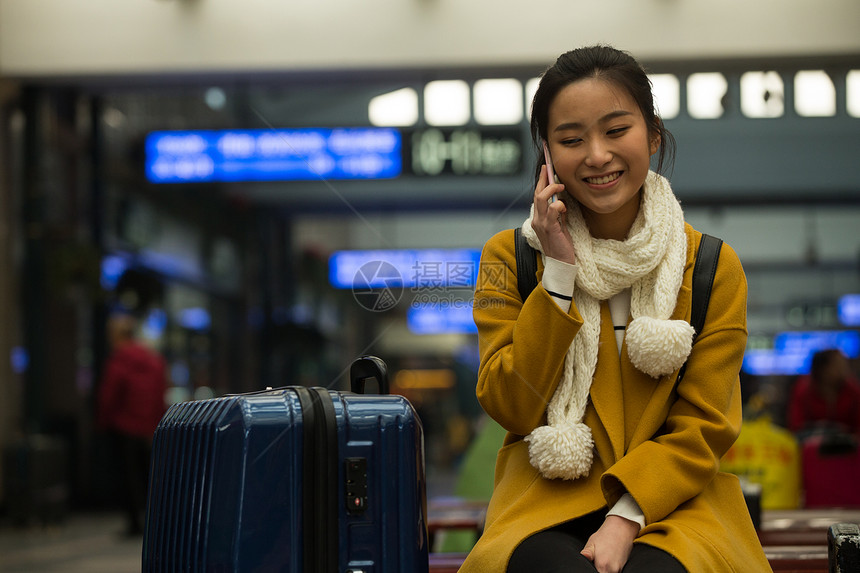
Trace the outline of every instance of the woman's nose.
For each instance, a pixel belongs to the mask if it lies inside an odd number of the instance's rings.
[[[605,165],[611,161],[612,155],[610,148],[606,141],[600,139],[592,140],[588,145],[588,151],[585,162],[590,167],[599,167]]]

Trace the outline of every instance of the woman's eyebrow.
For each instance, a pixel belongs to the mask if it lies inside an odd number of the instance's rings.
[[[598,120],[598,123],[605,123],[624,116],[633,115],[632,112],[625,110],[616,110],[605,115]],[[578,122],[567,122],[558,125],[553,131],[574,130],[582,129],[583,125]]]

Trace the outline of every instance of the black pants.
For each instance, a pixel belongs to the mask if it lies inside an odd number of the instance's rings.
[[[604,521],[605,509],[535,534],[525,539],[515,550],[508,564],[507,573],[594,573],[596,570],[591,561],[580,554],[589,538],[600,526]],[[635,544],[626,565],[623,569],[623,573],[686,573],[685,568],[671,555],[659,549],[643,544]]]
[[[146,500],[151,448],[149,440],[135,436],[114,432],[112,438],[120,482],[120,491],[127,521],[127,533],[131,535],[138,535],[143,533],[143,525]]]

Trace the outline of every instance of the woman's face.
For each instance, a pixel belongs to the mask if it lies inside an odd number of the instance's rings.
[[[556,174],[568,193],[579,202],[585,219],[594,235],[597,229],[609,230],[610,238],[624,239],[639,209],[639,193],[650,166],[650,156],[659,149],[659,138],[650,135],[640,109],[626,90],[609,81],[589,78],[568,85],[559,92],[551,103],[548,114],[547,137]]]

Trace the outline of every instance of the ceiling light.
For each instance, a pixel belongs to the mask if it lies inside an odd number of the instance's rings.
[[[847,84],[846,88],[847,108],[848,114],[854,117],[860,117],[860,70],[850,70],[847,75]]]
[[[834,116],[836,112],[836,101],[835,88],[831,79],[827,73],[822,70],[798,71],[794,79],[794,90],[795,108],[798,114],[805,117],[821,117]]]
[[[654,100],[658,115],[664,119],[669,119],[677,117],[680,111],[680,83],[678,77],[673,74],[654,74],[648,76],[652,84],[652,89]]]
[[[461,80],[441,80],[427,83],[424,92],[424,118],[429,125],[440,126],[446,126],[463,125],[467,123],[470,117],[470,97],[468,84]]]
[[[691,117],[699,119],[712,119],[721,117],[724,112],[722,100],[727,91],[728,85],[726,78],[720,73],[694,73],[689,76],[687,82],[687,101],[688,111]]]
[[[741,99],[741,110],[744,115],[751,118],[773,118],[782,116],[784,112],[784,86],[782,78],[777,72],[771,71],[766,72],[756,71],[743,73],[740,79]]]
[[[477,123],[485,125],[509,125],[521,123],[524,114],[523,97],[523,86],[517,79],[485,79],[476,81],[473,88],[474,102],[474,113]]]
[[[375,126],[411,126],[418,122],[418,94],[413,88],[403,88],[398,90],[376,96],[370,100],[368,107],[368,114],[370,123]]]

